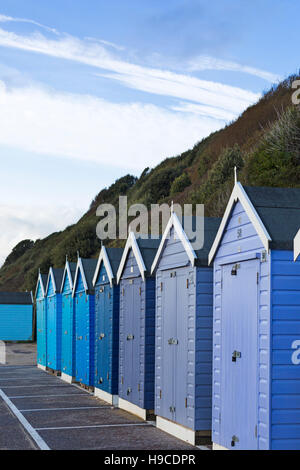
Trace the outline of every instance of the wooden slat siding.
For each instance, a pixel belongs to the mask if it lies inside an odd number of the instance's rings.
[[[110,318],[110,327],[108,333],[108,347],[107,351],[109,363],[109,380],[104,382],[104,384],[99,387],[111,394],[118,394],[118,381],[119,349],[119,285],[113,285],[113,287],[109,287],[111,299],[108,310],[104,313]],[[110,286],[104,264],[102,263],[99,273],[96,286],[96,292],[99,292],[100,285],[106,285]],[[99,328],[99,316],[100,312],[96,310],[96,303],[95,306],[95,338],[99,337],[101,332]],[[96,348],[95,351],[95,364],[94,368],[96,369]],[[105,276],[105,280],[103,282],[103,276]]]
[[[156,295],[155,320],[156,323],[155,328],[155,398],[155,414],[161,415],[161,406],[160,391],[162,388],[162,294],[161,287],[162,277],[161,272],[162,271],[158,270],[156,276],[156,285],[155,289]]]
[[[145,350],[146,336],[147,332],[145,331],[146,313],[146,293],[147,287],[146,282],[143,282],[141,286],[141,305],[140,320],[141,318],[140,325],[140,350],[139,354],[140,358],[139,381],[140,386],[139,397],[139,407],[146,409],[145,398],[145,388],[146,384],[145,381],[147,380],[146,373],[146,357]]]
[[[75,291],[76,293],[79,292],[84,292],[85,290],[85,289],[81,273],[81,271],[79,270],[76,283]]]
[[[148,409],[154,409],[154,388],[155,366],[155,278],[146,278],[146,304],[145,327],[146,334],[145,341],[145,388],[144,392],[145,408]]]
[[[123,271],[122,276],[123,279],[138,277],[140,276],[140,273],[139,268],[137,263],[132,249],[130,249],[127,258]],[[133,266],[133,272],[131,272],[131,266]]]
[[[213,271],[212,267],[201,267],[196,270],[196,333],[195,358],[195,430],[211,430],[212,393],[212,337],[213,315]]]
[[[94,343],[95,333],[95,295],[88,295],[89,320],[89,329],[88,333],[89,347],[89,356],[88,360],[89,360],[88,368],[89,384],[87,385],[94,386],[94,381],[95,359]]]
[[[48,288],[47,295],[48,297],[54,294],[54,285],[53,287],[52,277],[50,276]]]
[[[294,262],[292,251],[276,251],[271,253],[272,265],[272,357],[272,391],[271,429],[272,449],[300,449],[300,414],[299,410],[300,404],[300,366],[294,365],[291,359],[293,351],[291,347],[292,341],[300,339],[300,261]]]
[[[167,269],[178,268],[189,264],[189,259],[186,253],[180,240],[178,239],[174,239],[174,227],[170,231],[170,239],[166,240],[165,244],[161,258],[159,262],[159,269]]]
[[[120,396],[125,397],[124,386],[125,385],[122,381],[122,377],[124,377],[124,343],[125,339],[124,330],[124,297],[122,294],[123,288],[124,290],[124,281],[121,279],[119,284],[120,288],[120,299],[119,322],[119,376],[118,380],[119,394]]]
[[[56,370],[61,370],[61,361],[62,345],[61,341],[62,331],[62,295],[60,294],[56,294],[56,343],[57,353]]]
[[[43,298],[43,293],[42,288],[40,282],[37,290],[36,299],[43,299],[44,297]]]
[[[182,377],[186,382],[186,391],[188,407],[187,408],[187,419],[186,426],[193,430],[197,430],[196,415],[196,407],[198,403],[196,395],[196,375],[198,375],[198,371],[196,369],[197,347],[200,345],[197,345],[196,330],[196,292],[198,279],[197,278],[197,272],[196,268],[191,267],[190,262],[186,269],[185,268],[186,275],[189,280],[193,279],[193,282],[189,289],[188,300],[188,312],[183,312],[183,314],[188,315],[188,319],[187,323],[188,327],[187,336],[187,349],[186,353],[187,357],[187,377]],[[183,247],[181,243],[181,248],[183,251]],[[184,252],[185,256],[187,256],[185,250]],[[182,255],[181,259],[183,259]]]
[[[64,333],[64,328],[62,328],[62,340],[61,363],[62,371],[72,376],[76,375],[75,374],[75,341],[74,324],[73,318],[66,318],[68,334],[66,339]],[[67,308],[66,306],[69,301],[72,295],[72,291],[68,274],[66,271],[62,292],[62,327],[63,325],[64,319],[65,314],[66,316],[65,307],[69,315],[69,307]],[[73,311],[73,316],[74,318],[74,309]],[[71,362],[71,365],[68,363]],[[66,348],[66,350],[63,349]]]
[[[215,259],[214,264],[214,282],[213,309],[214,313],[213,324],[213,392],[212,415],[212,430],[213,442],[221,444],[220,437],[221,385],[221,304],[222,300],[221,285],[221,263],[230,262],[232,256],[247,254],[252,255],[263,252],[264,248],[262,243],[243,208],[238,200],[233,210]],[[270,271],[270,256],[268,256],[268,261],[260,263],[259,296],[258,341],[259,348],[258,355],[258,385],[259,389],[258,400],[258,445],[259,449],[268,449],[270,445],[269,439],[270,419],[269,421],[270,407],[270,399],[268,390],[270,373]],[[242,237],[237,240],[237,229],[242,227]],[[240,216],[241,218],[241,224],[237,223]]]
[[[6,304],[4,305],[0,305],[0,340],[5,341],[22,341],[32,340],[33,316],[33,305],[12,305]]]

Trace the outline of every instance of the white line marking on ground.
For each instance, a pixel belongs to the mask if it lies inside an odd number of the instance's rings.
[[[40,387],[44,387],[51,388],[49,387],[66,388],[67,386],[68,385],[60,384],[61,383],[54,385],[42,384],[41,386],[40,384],[30,385],[7,385],[3,385],[0,387],[4,389],[11,388],[31,388]]]
[[[66,427],[54,427],[40,428],[36,428],[37,431],[56,430],[65,430],[70,429],[68,430],[77,429],[100,428],[115,427],[123,427],[142,426],[150,426],[149,424],[145,423],[128,423],[126,424],[118,424],[98,425],[76,426]]]
[[[76,410],[97,409],[113,409],[113,407],[109,405],[104,405],[106,406],[100,406],[80,407],[60,408],[54,408],[34,409],[23,409],[19,411],[21,412],[34,412],[53,411],[57,411]]]
[[[34,395],[16,396],[11,396],[8,398],[13,399],[18,399],[35,398],[41,398],[56,397],[71,396],[75,397],[80,396],[86,396],[86,394],[72,393],[68,394],[63,394],[45,395]]]
[[[0,396],[5,402],[12,412],[20,422],[36,443],[38,446],[40,450],[50,450],[50,449],[46,443],[42,438],[15,406],[1,389],[0,390]]]

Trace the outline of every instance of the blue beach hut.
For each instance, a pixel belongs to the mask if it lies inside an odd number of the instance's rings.
[[[95,347],[94,342],[95,320],[95,303],[94,288],[92,282],[97,263],[96,259],[86,259],[79,257],[76,268],[73,290],[75,327],[75,362],[76,366],[75,375],[75,381],[92,389],[94,386],[94,353]]]
[[[76,268],[76,263],[69,262],[67,258],[66,260],[61,287],[62,301],[62,343],[61,366],[61,379],[71,384],[75,377],[75,334],[74,311],[74,300],[72,294],[73,290],[73,286]]]
[[[212,434],[214,448],[241,449],[300,449],[300,367],[299,363],[300,325],[300,261],[294,262],[293,241],[300,224],[300,189],[292,188],[245,187],[236,182],[209,257],[214,267],[213,393]]]
[[[0,292],[0,340],[5,341],[31,341],[33,338],[33,298],[31,292]]]
[[[221,220],[217,218],[195,218],[187,217],[181,222],[175,213],[172,213],[152,266],[152,272],[156,272],[156,318],[155,379],[155,410],[157,427],[173,435],[194,445],[199,442],[209,442],[211,437],[212,365],[213,282],[213,269],[208,266],[208,254],[217,232]],[[203,244],[197,239],[189,240],[185,227],[188,221],[193,231],[198,230],[197,237],[201,238]]]
[[[61,373],[61,336],[62,314],[62,297],[60,292],[63,273],[63,269],[55,269],[50,266],[46,289],[46,336],[46,345],[47,369],[58,375]]]
[[[117,285],[117,271],[122,257],[123,249],[119,248],[107,248],[103,246],[100,253],[94,276],[93,283],[95,290],[95,391],[95,395],[111,404],[118,405],[118,377],[119,355],[119,285]]]
[[[120,285],[120,298],[119,371],[119,407],[139,416],[144,419],[153,414],[154,406],[154,364],[155,342],[155,277],[151,275],[151,266],[159,246],[160,240],[136,238],[133,232],[130,232],[122,257],[118,271],[117,280]]]
[[[39,272],[36,289],[35,295],[36,303],[36,328],[37,350],[37,366],[45,371],[47,365],[46,360],[46,307],[47,303],[46,298],[47,274],[43,274]]]

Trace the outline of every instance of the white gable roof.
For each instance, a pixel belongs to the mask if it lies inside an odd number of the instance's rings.
[[[74,280],[72,295],[74,298],[76,285],[79,273],[79,271],[82,277],[84,286],[86,293],[88,290],[88,286],[85,275],[84,269],[83,267],[81,258],[79,257],[77,262],[75,275]]]
[[[233,208],[236,202],[240,201],[246,213],[254,227],[264,246],[267,251],[269,251],[269,243],[271,240],[271,238],[263,223],[258,214],[251,201],[245,191],[240,182],[236,182],[227,206],[214,242],[210,251],[208,260],[209,265],[214,258],[224,233],[226,226],[231,214]]]
[[[55,279],[53,271],[53,269],[54,268],[50,267],[47,281],[46,291],[46,295],[47,295],[50,281],[50,277],[51,278],[53,286],[54,293],[55,292],[57,291],[56,286]]]
[[[112,287],[114,277],[110,262],[108,257],[106,247],[102,246],[99,256],[93,280],[93,287],[96,284],[101,265],[102,261],[103,262],[109,279],[110,285]]]
[[[139,268],[140,273],[142,277],[143,281],[145,281],[145,274],[146,268],[139,248],[134,232],[130,232],[124,249],[119,268],[117,274],[117,283],[119,283],[123,270],[125,266],[128,254],[130,250],[131,249],[132,249]]]
[[[300,228],[297,234],[294,239],[294,261],[296,261],[300,253]]]
[[[61,292],[62,292],[65,280],[66,275],[67,273],[68,277],[70,285],[71,291],[73,288],[73,282],[70,267],[69,262],[67,259],[66,262],[65,267],[62,280],[61,288]]]
[[[187,236],[175,212],[173,212],[169,220],[165,230],[160,244],[154,260],[151,269],[151,275],[155,270],[159,261],[166,242],[172,227],[174,227],[176,234],[182,243],[193,267],[197,257]]]
[[[44,297],[45,297],[45,293],[46,293],[44,286],[43,280],[42,277],[41,272],[39,272],[37,283],[36,287],[35,296],[36,297],[38,290],[39,283],[41,286],[42,292]]]

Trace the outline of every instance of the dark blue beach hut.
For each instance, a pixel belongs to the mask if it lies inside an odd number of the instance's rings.
[[[135,414],[144,419],[149,415],[153,414],[154,406],[154,363],[155,341],[155,277],[151,276],[151,268],[160,240],[136,238],[133,232],[130,232],[123,254],[117,276],[118,283],[120,283],[120,299],[119,372],[119,407]]]
[[[212,425],[213,448],[242,449],[300,449],[300,362],[299,358],[300,332],[300,261],[294,262],[293,251],[293,241],[300,224],[300,189],[290,188],[246,187],[236,182],[209,257],[214,267],[213,402]]]
[[[117,285],[117,271],[122,257],[123,249],[119,248],[107,248],[103,246],[100,253],[94,276],[93,283],[95,290],[95,395],[104,400],[114,405],[118,405],[118,377],[119,355],[119,285]]]
[[[76,263],[69,262],[67,258],[66,260],[61,287],[62,301],[62,343],[61,366],[61,379],[70,383],[75,379],[75,333],[74,310],[74,300],[72,294],[73,290],[73,286],[76,268]]]
[[[33,298],[31,292],[0,292],[0,340],[5,341],[29,341],[33,339]]]
[[[61,370],[61,337],[62,315],[62,297],[60,292],[63,273],[63,269],[55,269],[50,266],[46,290],[46,304],[47,302],[46,311],[46,332],[47,336],[46,340],[47,362],[47,369],[60,375]]]
[[[45,371],[46,368],[46,305],[47,303],[46,298],[47,274],[43,274],[39,272],[36,289],[35,295],[36,303],[36,327],[37,349],[37,366]]]
[[[94,343],[95,315],[95,303],[94,288],[92,282],[97,262],[95,259],[85,259],[79,257],[76,268],[73,291],[75,318],[75,362],[76,366],[75,377],[76,381],[90,388],[94,388],[94,353],[95,347]]]
[[[210,441],[211,433],[212,367],[212,329],[213,307],[213,269],[208,266],[208,254],[217,232],[221,220],[217,218],[186,218],[181,222],[175,213],[172,213],[153,264],[151,272],[156,272],[156,333],[155,366],[155,410],[157,427],[194,445],[198,442]],[[198,230],[197,239],[189,240],[185,227],[186,222],[190,222],[192,230]]]

